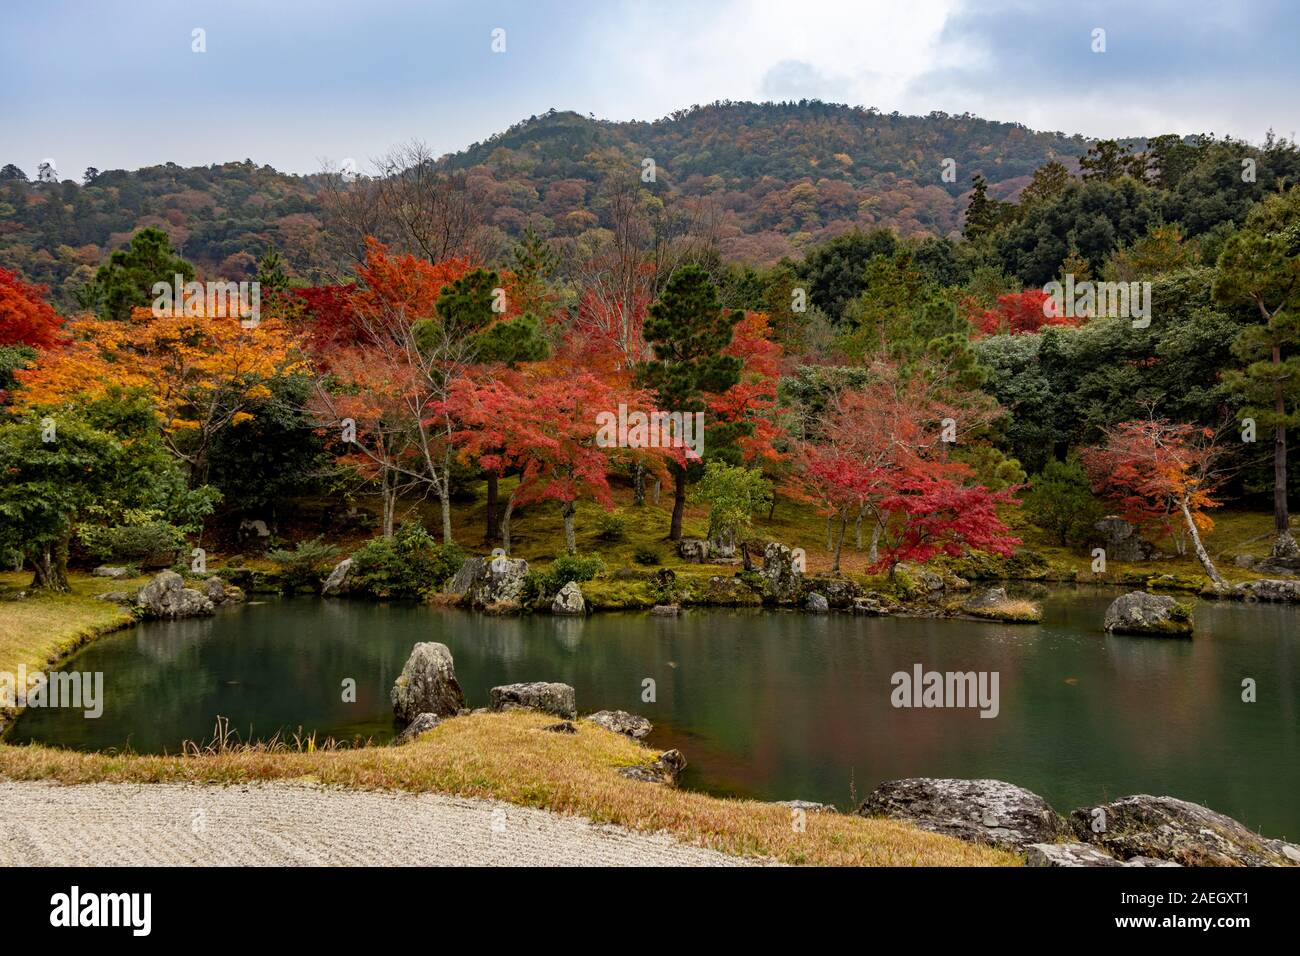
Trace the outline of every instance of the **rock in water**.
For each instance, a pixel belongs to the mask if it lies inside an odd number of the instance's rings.
[[[1245,600],[1286,603],[1300,603],[1300,581],[1292,581],[1276,579],[1260,579],[1239,584],[1233,589],[1232,596]]]
[[[970,612],[984,610],[1004,604],[1009,600],[1006,590],[1002,587],[995,587],[986,589],[968,599],[963,605],[963,610]]]
[[[558,592],[552,604],[552,613],[557,615],[580,616],[585,614],[585,600],[578,582],[570,581]]]
[[[211,615],[215,610],[212,601],[198,590],[184,587],[184,579],[178,574],[169,570],[161,572],[139,590],[136,601],[146,616],[163,619],[178,619],[197,616]]]
[[[465,704],[465,697],[455,675],[452,655],[444,644],[433,642],[417,643],[391,691],[391,699],[397,719],[404,724],[412,723],[419,715],[427,713],[439,717],[455,716]]]
[[[420,713],[402,731],[394,741],[394,746],[400,746],[410,742],[420,735],[438,726],[441,722],[441,718],[431,713]]]
[[[766,600],[778,603],[788,603],[797,600],[802,584],[802,571],[796,571],[794,554],[791,549],[781,544],[774,542],[765,547],[762,573],[763,579],[763,596]]]
[[[522,603],[526,578],[529,570],[527,562],[523,559],[512,559],[502,555],[488,559],[482,559],[474,578],[464,595],[473,607],[482,608],[494,605],[518,605]]]
[[[577,718],[575,689],[568,684],[545,682],[529,682],[493,687],[490,691],[490,710],[497,711],[520,709],[532,709],[568,719]]]
[[[1072,812],[1070,820],[1078,837],[1125,860],[1138,857],[1175,862],[1186,866],[1300,866],[1300,847],[1263,837],[1231,818],[1200,805],[1166,796],[1134,795],[1094,807],[1084,807]]]
[[[323,596],[337,595],[346,593],[350,576],[354,566],[354,559],[350,557],[342,560],[335,566],[323,584],[321,592]]]
[[[824,614],[829,612],[829,603],[825,595],[816,592],[808,593],[805,605],[806,610],[812,613]]]
[[[467,558],[446,587],[445,592],[464,596],[485,569],[486,561],[482,558]]]
[[[911,778],[881,783],[856,811],[861,816],[880,816],[907,821],[925,830],[969,841],[1013,849],[1022,849],[1033,843],[1049,843],[1070,832],[1066,822],[1038,795],[1003,781],[924,778]]]
[[[678,617],[681,608],[677,605],[655,605],[651,611],[651,616],[670,617]]]
[[[203,591],[214,606],[220,606],[228,604],[239,603],[245,600],[244,591],[237,586],[228,585],[219,577],[214,576],[205,580],[203,584]]]
[[[640,740],[648,736],[653,727],[650,721],[643,717],[620,710],[607,710],[591,714],[586,719],[612,732],[623,734],[635,740]]]
[[[1176,636],[1190,636],[1193,631],[1192,617],[1185,607],[1172,597],[1137,591],[1123,595],[1112,602],[1105,613],[1104,628],[1108,633],[1136,635]]]

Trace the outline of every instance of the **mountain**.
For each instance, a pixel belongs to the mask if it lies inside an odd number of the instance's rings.
[[[485,224],[508,239],[530,225],[545,236],[574,237],[609,224],[598,193],[610,170],[655,168],[649,190],[665,198],[709,197],[717,212],[719,244],[723,255],[764,265],[855,227],[889,226],[904,234],[952,234],[958,230],[972,174],[986,176],[992,197],[1012,197],[1047,160],[1060,159],[1072,167],[1091,142],[1079,136],[1032,131],[1021,125],[936,113],[921,117],[808,101],[780,104],[725,102],[679,111],[655,122],[609,122],[569,112],[547,112],[439,161],[463,175]],[[301,274],[323,265],[321,192],[324,177],[285,174],[248,161],[185,169],[171,163],[132,171],[89,171],[85,182],[32,183],[12,166],[0,170],[0,263],[53,288],[56,301],[65,305],[106,256],[142,227],[154,225],[170,233],[174,247],[205,275],[238,278],[251,272],[256,256],[273,243]],[[948,181],[942,177],[945,160],[956,162]]]

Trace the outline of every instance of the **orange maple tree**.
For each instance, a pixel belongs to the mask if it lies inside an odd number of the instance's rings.
[[[99,399],[116,392],[133,391],[144,394],[153,402],[166,446],[187,467],[192,484],[204,482],[209,455],[214,438],[221,429],[253,419],[256,403],[271,396],[268,381],[306,368],[294,333],[278,320],[266,320],[247,328],[238,317],[156,315],[147,308],[136,308],[127,323],[86,318],[69,324],[71,339],[65,349],[44,354],[34,368],[15,372],[20,386],[13,398],[18,410],[61,406]]]

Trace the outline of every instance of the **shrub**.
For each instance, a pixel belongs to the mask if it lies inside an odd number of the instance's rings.
[[[114,561],[128,563],[137,563],[153,556],[176,557],[185,544],[185,539],[181,529],[163,520],[147,520],[143,522],[113,526],[84,525],[78,529],[78,538],[87,551],[101,561]]]
[[[659,551],[649,546],[639,546],[636,550],[633,557],[637,564],[649,566],[656,566],[662,564],[662,557]]]
[[[440,545],[418,522],[403,523],[392,538],[375,538],[368,542],[355,554],[352,579],[357,590],[381,598],[420,598],[436,591],[458,570],[465,558],[465,553],[455,545]]]
[[[622,541],[626,536],[627,520],[622,508],[607,512],[602,512],[597,519],[598,538],[609,541]]]
[[[280,567],[282,588],[291,593],[301,590],[314,591],[320,587],[324,570],[339,554],[339,549],[318,537],[309,541],[299,542],[293,550],[277,549],[268,552],[267,557]]]
[[[1031,520],[1054,538],[1059,545],[1081,548],[1096,535],[1094,525],[1105,513],[1104,505],[1092,494],[1090,482],[1079,461],[1072,457],[1067,462],[1049,461],[1042,471],[1033,478],[1030,489],[1024,496],[1024,511]]]
[[[524,596],[526,601],[543,600],[550,600],[568,583],[574,581],[581,583],[593,579],[604,570],[604,564],[599,555],[565,554],[559,555],[546,571],[530,571],[525,585]]]

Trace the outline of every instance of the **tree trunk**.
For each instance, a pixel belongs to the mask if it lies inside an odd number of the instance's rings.
[[[856,550],[861,551],[863,547],[862,524],[867,510],[867,505],[863,504],[859,509],[855,524],[855,544]]]
[[[497,537],[497,513],[499,493],[499,474],[490,470],[487,474],[487,491],[486,514],[484,541],[488,543],[494,542]]]
[[[841,514],[839,532],[835,545],[832,573],[838,575],[840,572],[840,562],[843,544],[847,527],[847,515]]]
[[[511,520],[515,502],[516,488],[507,498],[502,518],[501,526],[502,546],[507,555],[510,553],[511,543],[510,529],[511,525]]]
[[[772,497],[767,518],[769,522],[773,520],[774,515],[777,504],[777,495],[774,493]]]
[[[741,545],[744,571],[749,572],[754,570],[750,553],[748,546],[748,540],[742,538]]]
[[[653,490],[653,504],[658,505],[660,498],[662,483],[660,480],[656,479]]]
[[[828,552],[833,550],[833,516],[829,513],[826,518],[826,549]]]
[[[633,485],[634,495],[633,504],[636,506],[644,506],[645,502],[645,470],[642,461],[637,461],[633,463]]]
[[[883,517],[877,512],[874,516],[875,520],[870,541],[868,557],[869,562],[874,565],[879,561],[878,550],[879,541],[885,525]]]
[[[669,540],[676,541],[682,540],[682,521],[686,502],[687,482],[686,469],[678,467],[674,469],[674,502],[670,528]]]
[[[396,473],[387,470],[383,476],[382,487],[383,507],[382,524],[384,537],[390,539],[394,536],[394,531],[397,491],[396,483],[397,479]]]
[[[67,572],[69,537],[65,537],[59,541],[52,544],[47,544],[37,552],[28,556],[34,568],[34,576],[31,587],[65,594],[70,591]]]
[[[452,454],[449,449],[444,455],[443,466],[443,478],[437,487],[442,519],[442,544],[446,546],[454,543],[451,518],[450,489]]]
[[[1189,508],[1187,496],[1185,494],[1181,501],[1181,508],[1196,555],[1208,575],[1218,590],[1227,590],[1231,587],[1220,575],[1203,545]]]
[[[1279,536],[1289,533],[1289,515],[1287,501],[1287,446],[1285,425],[1281,424],[1286,414],[1285,401],[1281,380],[1279,378],[1275,386],[1274,410],[1279,422],[1275,429],[1274,454],[1274,505],[1275,531]],[[1271,361],[1276,371],[1281,368],[1281,345],[1274,343]]]
[[[576,513],[576,502],[568,501],[563,504],[562,510],[566,547],[570,553],[576,552],[576,538],[574,521]]]

